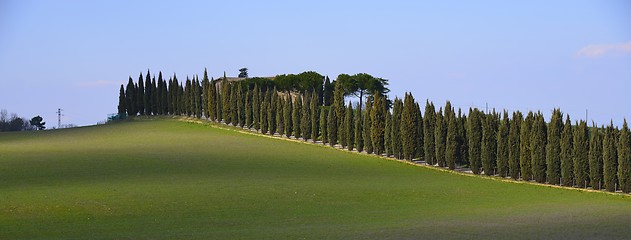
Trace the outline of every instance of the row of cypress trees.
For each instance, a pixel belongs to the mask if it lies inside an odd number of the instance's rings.
[[[448,100],[437,112],[432,102],[426,101],[423,115],[418,103],[410,93],[406,93],[403,99],[395,98],[391,104],[385,95],[375,92],[367,97],[365,104],[345,104],[343,85],[334,83],[333,98],[330,104],[322,104],[317,90],[301,92],[277,91],[276,88],[245,87],[237,82],[230,82],[225,77],[218,81],[209,80],[205,70],[202,81],[187,78],[186,82],[180,85],[175,75],[166,82],[159,73],[157,82],[148,71],[144,80],[141,73],[137,84],[130,78],[125,90],[121,84],[119,99],[119,114],[138,115],[186,115],[255,130],[262,133],[312,141],[357,151],[409,160],[420,160],[430,165],[452,169],[468,167],[474,173],[560,185],[631,192],[631,136],[625,119],[622,130],[612,124],[606,127],[589,126],[582,120],[573,125],[568,114],[564,123],[561,109],[554,109],[550,122],[546,122],[541,112],[528,112],[525,117],[519,110],[512,113],[512,118],[506,110],[501,114],[494,111],[487,113],[470,107],[468,116],[463,114],[459,108],[457,112]]]

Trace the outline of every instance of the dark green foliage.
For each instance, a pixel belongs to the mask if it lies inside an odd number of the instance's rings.
[[[468,121],[468,129],[467,133],[469,150],[469,157],[470,167],[471,171],[475,174],[480,174],[482,162],[481,155],[482,131],[482,124],[479,110],[476,108],[470,110]]]
[[[520,128],[522,123],[523,117],[522,113],[518,111],[513,112],[513,117],[510,121],[510,125],[508,141],[508,156],[509,174],[512,179],[518,180],[520,175]]]
[[[385,148],[384,143],[386,112],[386,101],[385,97],[377,93],[373,94],[374,98],[374,102],[370,113],[371,121],[371,141],[373,144],[373,151],[376,155],[380,155],[384,152]]]
[[[136,97],[137,97],[136,93],[135,86],[131,77],[129,77],[129,79],[128,83],[126,87],[126,93],[125,97],[126,99],[126,107],[127,115],[130,116],[135,116],[136,114]]]
[[[574,178],[575,181],[574,185],[581,187],[586,187],[589,183],[589,166],[588,162],[589,148],[589,144],[588,137],[589,139],[588,129],[587,125],[585,121],[580,121],[576,128],[574,132],[573,147]]]
[[[415,158],[424,159],[424,148],[423,150],[424,144],[424,131],[422,114],[418,102],[415,102],[415,113],[416,131],[415,152]]]
[[[285,103],[283,111],[284,117],[284,122],[285,126],[284,127],[285,135],[288,139],[293,134],[292,113],[293,110],[292,105],[292,100],[290,95],[289,94],[285,100]]]
[[[338,128],[336,112],[334,105],[332,105],[328,112],[327,121],[327,126],[328,142],[330,146],[334,146],[337,144],[338,138],[337,140],[338,135],[338,131],[337,126]]]
[[[210,113],[211,105],[209,104],[210,94],[210,90],[211,84],[210,86],[210,81],[207,74],[207,69],[205,69],[204,72],[202,83],[202,95],[203,97],[202,104],[204,111],[204,115],[207,119],[211,119],[210,117]],[[159,81],[160,83],[161,75],[161,71],[159,74]]]
[[[424,144],[424,155],[426,163],[430,165],[433,165],[437,163],[436,159],[435,146],[435,140],[434,136],[436,121],[436,114],[435,109],[433,104],[427,100],[424,115],[425,113],[424,122],[424,135],[425,139]]]
[[[296,139],[302,137],[301,126],[301,120],[300,116],[302,111],[302,99],[300,95],[297,95],[297,96],[294,101],[292,112],[292,121],[294,134],[293,134]]]
[[[413,159],[417,149],[416,150],[417,131],[416,127],[418,126],[417,117],[416,106],[415,101],[413,97],[410,93],[406,93],[404,101],[403,109],[401,119],[401,124],[400,128],[404,158],[411,161]]]
[[[592,131],[591,136],[590,142],[589,157],[590,181],[592,188],[598,190],[602,189],[603,179],[603,145],[601,133],[598,131],[598,127],[593,123]]]
[[[252,117],[253,125],[255,130],[259,130],[260,128],[260,120],[261,108],[260,110],[261,105],[261,101],[260,90],[258,86],[259,85],[255,85],[253,90],[252,101]]]
[[[337,117],[336,122],[338,124],[337,129],[338,133],[338,137],[337,138],[339,142],[345,141],[345,135],[346,133],[344,129],[344,124],[343,122],[345,113],[344,98],[344,89],[342,85],[343,84],[338,84],[338,82],[336,82],[334,88],[334,95],[333,93],[334,100],[333,104],[332,111],[335,111],[335,116]]]
[[[531,135],[532,127],[534,120],[534,114],[530,111],[522,123],[520,127],[520,162],[521,178],[526,181],[530,180],[532,179],[531,158],[531,152],[530,148],[531,144]]]
[[[237,126],[239,121],[238,102],[238,91],[239,91],[237,87],[241,85],[238,84],[230,84],[230,98],[229,102],[230,106],[230,119],[231,123],[235,126]]]
[[[154,116],[158,114],[158,99],[159,93],[157,90],[157,86],[155,78],[152,78],[150,86],[151,91],[150,106],[151,112]],[[201,92],[199,91],[199,87],[197,87],[197,96],[197,100],[201,99]],[[198,112],[197,117],[201,117],[201,105],[199,105]]]
[[[395,98],[394,103],[392,114],[391,139],[392,153],[396,159],[403,159],[403,148],[402,143],[401,124],[401,120],[403,108],[403,102],[400,98]]]
[[[304,103],[302,108],[301,119],[300,124],[301,122],[301,129],[303,140],[306,141],[311,138],[311,130],[312,132],[311,125],[312,127],[311,120],[311,105],[310,100],[311,102],[311,96],[308,94],[306,94],[304,99]]]
[[[119,92],[118,112],[119,117],[120,116],[124,116],[126,113],[126,108],[127,106],[126,101],[126,97],[123,85],[121,84]]]
[[[310,106],[311,112],[311,138],[315,144],[319,136],[320,131],[319,124],[320,113],[319,112],[319,106],[320,106],[318,98],[318,93],[315,89],[312,93],[311,97],[312,97],[310,104],[312,105]]]
[[[231,90],[230,85],[226,78],[224,77],[221,81],[221,95],[220,93],[221,101],[221,105],[223,119],[226,124],[230,124],[231,120],[230,98],[231,94]],[[257,108],[257,111],[260,105],[258,101],[257,102],[253,102]],[[259,97],[257,92],[255,92],[255,97]],[[254,125],[256,129],[259,129],[258,125]],[[258,116],[256,114],[255,118]]]
[[[531,156],[531,164],[532,172],[534,180],[540,183],[546,183],[546,124],[544,118],[542,114],[538,112],[535,117],[535,120],[532,127],[531,134],[530,138],[531,138],[530,146]]]
[[[554,109],[552,115],[550,122],[548,125],[547,132],[546,159],[546,165],[547,172],[546,172],[548,183],[553,184],[560,184],[561,172],[561,137],[563,129],[563,116],[560,109]]]
[[[284,118],[284,110],[285,102],[283,97],[279,95],[279,92],[275,91],[276,103],[276,114],[275,118],[276,122],[276,132],[280,135],[278,136],[283,136],[284,134],[284,125],[285,127]]]
[[[631,137],[627,123],[625,118],[623,125],[623,127],[620,132],[618,146],[618,178],[620,186],[619,188],[625,193],[631,192]]]
[[[245,124],[245,117],[246,113],[245,100],[244,93],[242,89],[242,85],[238,84],[236,84],[236,96],[237,110],[238,126],[242,128]]]
[[[436,161],[439,167],[445,167],[446,165],[445,155],[446,145],[446,127],[445,118],[443,114],[442,106],[435,115],[435,126],[434,130],[435,152]]]
[[[388,157],[392,156],[392,129],[392,115],[389,110],[388,112],[387,110],[386,115],[385,127],[384,138],[385,155]]]
[[[245,127],[249,129],[252,127],[253,118],[252,113],[252,93],[249,88],[248,90],[247,88],[244,101],[245,109]]]
[[[326,76],[325,79],[325,81],[323,85],[323,93],[322,100],[323,106],[330,106],[333,102],[333,97],[334,87],[330,80],[328,76]],[[329,111],[328,108],[327,111]]]
[[[606,190],[612,192],[616,190],[617,178],[617,150],[615,132],[614,126],[612,122],[606,129],[605,134],[603,140],[603,168],[604,186]]]
[[[507,111],[503,111],[503,118],[499,126],[497,137],[497,155],[496,153],[497,161],[497,173],[500,177],[504,177],[508,176],[509,172],[509,125],[510,125]]]
[[[319,123],[320,121],[320,126],[319,128],[321,132],[321,136],[320,137],[323,144],[327,144],[328,140],[328,108],[326,107],[322,107],[320,111],[320,118]]]
[[[38,130],[42,130],[46,129],[46,125],[45,127],[46,122],[44,122],[42,117],[38,115],[34,117],[29,121],[29,124],[34,127]],[[16,124],[20,122],[24,122],[24,121],[19,118],[13,118],[15,119],[10,121],[9,125],[13,125],[10,123],[12,123],[17,126],[13,127],[10,127],[11,130],[16,129],[16,130],[20,130],[22,129],[18,129],[18,126],[22,125],[23,127],[24,123],[20,124]],[[122,90],[122,85],[121,88]],[[20,119],[20,120],[16,120],[19,119]]]
[[[270,90],[268,90],[266,94],[266,98],[267,110],[266,117],[265,121],[267,121],[268,129],[268,133],[273,136],[276,131],[276,121],[275,123],[276,115],[276,100],[274,96],[275,94],[276,96],[276,91]]]
[[[371,119],[371,115],[373,98],[372,97],[368,97],[366,98],[365,113],[363,117],[363,134],[362,134],[364,142],[364,149],[368,154],[373,153],[373,147],[371,135],[371,125],[372,127]]]
[[[456,121],[457,121],[453,110],[449,112],[450,116],[446,116],[447,124],[446,146],[445,147],[445,158],[446,164],[449,169],[455,169],[457,154],[458,156],[458,149],[457,134],[458,130]]]
[[[561,184],[565,186],[573,186],[574,181],[573,176],[574,167],[573,160],[573,131],[569,115],[568,115],[565,122],[561,136],[560,150],[561,168]]]
[[[461,110],[459,108],[458,127],[458,138],[459,158],[455,159],[457,160],[456,164],[464,165],[469,164],[469,160],[467,134],[467,117],[461,114]]]
[[[260,131],[263,135],[264,134],[268,133],[269,127],[268,117],[269,113],[269,102],[270,104],[269,94],[263,93],[264,96],[262,101],[261,102],[259,121],[260,123]]]
[[[145,105],[146,101],[145,96],[145,92],[144,81],[142,73],[140,73],[140,74],[136,90],[136,97],[137,105],[136,103],[137,109],[136,107],[137,111],[140,115],[145,115]]]
[[[359,104],[358,102],[357,107],[355,121],[355,129],[354,127],[355,133],[355,137],[356,147],[358,152],[362,152],[364,147],[363,134],[363,119],[361,114],[363,110],[359,108]]]
[[[144,111],[144,115],[151,115],[152,111],[152,105],[151,101],[153,97],[153,90],[152,86],[151,77],[149,70],[148,71],[145,77],[144,92],[144,98],[143,103]],[[191,95],[191,99],[192,101],[192,97]]]
[[[354,123],[355,125],[354,116],[354,110],[352,106],[352,103],[349,101],[348,107],[346,109],[344,122],[345,124],[345,131],[347,132],[346,137],[346,141],[348,150],[352,151],[354,149],[355,145],[354,137],[355,139]]]
[[[485,116],[484,120],[482,120],[482,140],[481,149],[482,167],[484,171],[485,175],[492,176],[490,175],[495,175],[496,160],[497,148],[497,139],[496,141],[497,133],[497,114],[494,110],[493,112]]]

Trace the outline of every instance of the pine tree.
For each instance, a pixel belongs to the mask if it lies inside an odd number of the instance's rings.
[[[400,159],[404,159],[402,141],[401,126],[401,122],[403,107],[403,102],[400,98],[395,98],[394,103],[392,114],[391,138],[392,151],[395,158]]]
[[[426,163],[430,165],[434,165],[437,163],[435,149],[435,139],[434,135],[436,122],[436,114],[435,109],[433,104],[427,100],[425,108],[424,129],[424,154]]]
[[[310,110],[311,108],[311,138],[314,143],[316,142],[319,136],[319,119],[320,115],[319,110],[319,106],[318,93],[314,89],[311,96],[312,98],[310,103],[311,105]]]
[[[354,125],[355,124],[354,117],[354,110],[352,106],[352,102],[349,101],[348,108],[346,108],[345,117],[345,121],[344,119],[345,124],[345,128],[347,132],[346,137],[346,141],[348,146],[348,150],[352,151],[355,147],[354,134],[355,136]]]
[[[552,115],[550,122],[548,125],[547,137],[548,137],[546,149],[546,165],[547,172],[546,172],[548,183],[553,184],[560,184],[561,172],[561,136],[563,128],[563,117],[560,109],[554,109]]]
[[[136,88],[136,99],[137,105],[136,103],[137,109],[136,107],[137,112],[141,115],[145,115],[145,96],[144,79],[142,73],[140,73],[138,84]]]
[[[284,122],[285,126],[284,127],[285,135],[288,139],[289,138],[293,135],[292,112],[293,108],[292,107],[292,102],[291,95],[288,95],[285,101],[285,105],[283,110],[284,118]]]
[[[309,94],[305,94],[304,103],[302,108],[301,121],[301,130],[304,142],[311,138],[311,125],[312,127],[311,120],[311,102],[310,104],[311,97]]]
[[[413,160],[414,155],[416,152],[416,145],[417,133],[416,128],[417,122],[415,122],[416,118],[416,114],[415,101],[413,97],[410,93],[406,93],[404,100],[403,109],[401,117],[401,124],[400,128],[404,158],[410,161]]]
[[[534,180],[540,183],[546,183],[546,124],[543,115],[539,112],[535,115],[535,120],[531,132],[531,148],[530,146],[531,154],[531,164],[532,172]]]
[[[520,127],[520,162],[521,178],[526,181],[532,180],[531,157],[531,135],[532,127],[534,120],[534,114],[530,111],[522,123]]]
[[[124,89],[123,84],[121,84],[119,92],[119,98],[118,109],[118,113],[119,117],[124,117],[124,116],[126,113],[126,97]]]
[[[453,116],[453,111],[449,111],[451,116],[446,117],[447,121],[447,131],[445,151],[445,160],[449,169],[455,169],[457,154],[458,156],[457,139],[457,134],[458,130],[457,127],[456,118],[454,114]]]
[[[496,123],[497,115],[495,111],[487,115],[486,115],[482,123],[482,142],[481,147],[482,165],[485,175],[490,176],[495,174],[496,161],[497,147],[497,142],[496,138],[497,136]]]
[[[260,110],[261,103],[260,88],[255,84],[253,91],[252,100],[252,117],[253,125],[255,130],[260,130],[260,120],[261,108]]]
[[[328,140],[328,124],[327,126],[328,120],[328,112],[326,107],[322,107],[322,108],[320,111],[320,121],[319,119],[320,126],[319,128],[321,132],[320,137],[321,140],[323,144],[327,144]]]
[[[244,102],[245,108],[245,124],[244,124],[247,129],[250,129],[252,126],[253,119],[252,112],[252,93],[249,88],[246,91]]]
[[[481,166],[482,168],[481,156],[482,130],[480,112],[478,109],[470,109],[469,112],[470,112],[468,120],[468,130],[467,135],[468,139],[470,168],[474,174],[480,174]]]
[[[337,144],[338,131],[337,127],[338,127],[335,107],[336,106],[332,105],[328,113],[327,126],[328,142],[330,146],[335,146],[335,144]]]
[[[374,102],[372,106],[371,114],[371,140],[373,144],[373,150],[376,155],[381,155],[385,149],[384,145],[384,141],[386,113],[386,108],[385,97],[375,92],[374,97]]]
[[[294,135],[295,139],[302,137],[301,130],[300,125],[301,127],[300,118],[300,114],[302,110],[302,99],[300,95],[298,95],[294,101],[293,109],[292,114],[292,119]]]
[[[435,153],[436,161],[439,167],[445,167],[446,165],[445,155],[446,145],[446,135],[444,134],[446,131],[445,116],[444,118],[443,114],[442,106],[435,115],[435,129],[434,127]]]
[[[362,134],[364,142],[364,150],[369,154],[373,153],[373,145],[371,136],[371,125],[372,127],[371,119],[371,115],[373,98],[372,97],[368,97],[366,98],[365,113],[362,120],[364,120],[362,125],[363,127],[363,134]]]
[[[574,179],[573,178],[573,131],[569,115],[568,114],[561,134],[560,152],[561,166],[561,184],[565,186],[573,186]]]
[[[358,152],[362,152],[364,147],[363,134],[364,130],[363,129],[363,121],[362,116],[361,114],[362,110],[359,106],[360,104],[358,103],[356,109],[357,107],[356,114],[357,112],[355,119],[355,129],[354,127],[355,133],[355,137],[356,147]]]
[[[616,190],[617,185],[617,156],[616,141],[613,123],[612,121],[607,128],[603,140],[603,164],[604,182],[604,186],[606,190],[612,192]]]
[[[602,189],[603,179],[603,148],[602,137],[599,131],[597,126],[593,122],[592,132],[590,141],[589,158],[590,180],[592,188],[598,190]]]
[[[620,188],[622,192],[627,193],[631,192],[631,137],[627,123],[626,119],[625,119],[621,130],[619,135],[618,146],[618,177]]]
[[[500,124],[497,137],[497,172],[499,176],[503,178],[509,174],[509,125],[510,125],[507,111],[503,111],[503,118]]]
[[[573,146],[574,172],[575,185],[583,187],[588,185],[589,177],[589,168],[588,159],[589,151],[588,130],[587,125],[585,121],[580,121],[576,128],[574,132]]]
[[[386,111],[386,115],[385,128],[384,137],[385,153],[387,157],[389,157],[393,155],[392,148],[392,115],[390,111]]]

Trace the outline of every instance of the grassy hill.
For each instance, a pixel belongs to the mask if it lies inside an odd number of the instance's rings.
[[[335,238],[339,239],[464,238],[626,238],[631,236],[631,198],[603,193],[592,193],[526,184],[509,183],[476,177],[458,175],[319,146],[262,137],[197,124],[166,120],[141,120],[91,127],[40,132],[0,133],[0,239],[62,239],[73,238],[96,239],[309,239]]]

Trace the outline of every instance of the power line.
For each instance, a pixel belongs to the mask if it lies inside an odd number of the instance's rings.
[[[58,108],[57,112],[56,112],[58,116],[58,129],[62,128],[61,127],[61,118],[63,115],[62,113],[63,109],[59,108]]]

